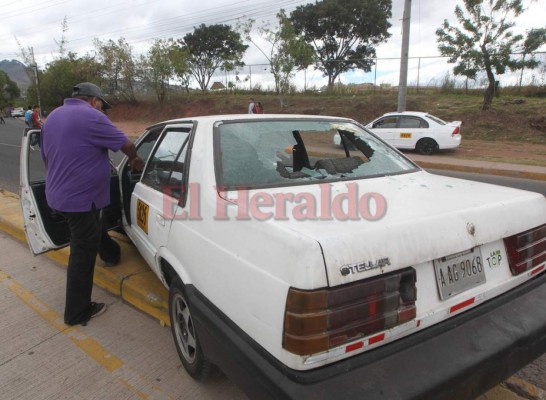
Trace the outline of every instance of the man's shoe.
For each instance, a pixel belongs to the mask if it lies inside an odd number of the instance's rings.
[[[91,302],[91,313],[88,319],[81,321],[73,323],[68,323],[70,322],[65,321],[65,324],[70,326],[79,325],[86,326],[90,319],[98,316],[102,314],[107,310],[107,306],[105,303],[101,303]]]
[[[105,303],[99,303],[91,302],[91,314],[88,320],[80,322],[82,326],[86,326],[90,319],[98,316],[102,314],[106,311],[107,307]]]
[[[90,318],[93,318],[98,316],[104,313],[107,309],[107,305],[104,303],[98,303],[92,302],[91,305],[92,309]]]
[[[104,267],[108,267],[108,268],[117,266],[119,263],[119,258],[118,260],[110,261],[104,261],[103,259],[103,263]]]

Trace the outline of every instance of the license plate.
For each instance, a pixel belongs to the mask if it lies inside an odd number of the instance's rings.
[[[433,263],[440,297],[443,300],[482,284],[486,281],[484,265],[480,247],[476,247],[467,251],[436,259]]]
[[[149,206],[141,200],[137,198],[137,205],[136,214],[137,224],[147,235],[148,233],[148,224]]]

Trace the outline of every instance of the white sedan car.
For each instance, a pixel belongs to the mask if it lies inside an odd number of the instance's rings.
[[[25,111],[24,108],[20,107],[15,107],[11,112],[11,116],[14,117],[22,117],[25,115]]]
[[[543,353],[546,346],[546,198],[541,194],[429,174],[352,120],[338,117],[285,115],[228,115],[177,119],[152,125],[135,144],[146,165],[143,173],[132,173],[124,160],[112,178],[112,203],[109,222],[120,221],[125,232],[169,291],[170,320],[174,342],[185,370],[196,379],[204,379],[214,364],[253,399],[383,399],[428,398],[457,399],[477,397]],[[67,245],[67,225],[45,205],[43,166],[39,152],[28,151],[32,136],[40,133],[32,129],[24,134],[21,163],[21,202],[28,241],[34,254]],[[335,134],[353,147],[342,152],[331,145]]]
[[[394,147],[401,149],[406,149],[415,150],[421,154],[428,155],[432,154],[438,150],[457,148],[461,142],[461,121],[446,122],[435,116],[422,112],[405,111],[400,113],[396,112],[387,113],[366,125],[366,128]],[[339,146],[342,146],[341,139],[338,134],[334,139],[334,143]]]

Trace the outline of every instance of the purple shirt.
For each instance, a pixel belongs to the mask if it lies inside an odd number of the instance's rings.
[[[105,208],[110,202],[110,181],[111,171],[108,150],[117,151],[129,140],[123,132],[113,125],[107,116],[83,100],[74,98],[64,99],[64,105],[54,110],[47,118],[41,132],[42,138],[41,149],[43,158],[46,164],[46,197],[48,205],[55,210],[66,212],[80,212],[91,211],[93,203],[97,209]]]

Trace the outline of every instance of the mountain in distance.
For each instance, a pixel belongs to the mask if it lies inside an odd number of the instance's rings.
[[[0,60],[0,70],[5,71],[9,78],[13,81],[21,88],[27,88],[31,85],[31,81],[26,71],[26,66],[18,60]]]

